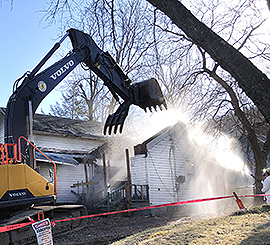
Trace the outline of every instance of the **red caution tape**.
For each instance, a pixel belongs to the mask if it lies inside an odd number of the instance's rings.
[[[270,194],[249,194],[247,195],[242,195],[237,197],[257,197],[270,196]]]
[[[203,202],[208,201],[226,199],[234,197],[234,195],[230,195],[232,196],[226,196],[207,198],[197,199],[181,201],[173,203],[169,203],[165,204],[151,206],[136,208],[124,210],[109,212],[97,214],[88,215],[84,216],[68,218],[60,220],[56,220],[51,222],[52,226],[55,226],[55,223],[62,222],[71,221],[80,219],[97,217],[116,214],[131,212],[136,211],[152,209],[165,207],[172,206],[178,206],[188,204]],[[33,220],[32,222],[17,224],[0,227],[0,233],[24,227],[33,223]],[[270,194],[256,194],[254,195],[243,195],[238,197],[253,197],[270,196]]]
[[[0,233],[5,232],[12,230],[17,229],[24,227],[28,225],[30,225],[35,222],[26,222],[28,223],[23,223],[11,225],[6,226],[2,227],[0,227]]]
[[[193,203],[203,202],[207,201],[224,199],[231,198],[235,196],[221,196],[223,197],[218,197],[208,198],[198,199],[188,200],[172,203],[170,203],[158,205],[144,207],[131,209],[117,211],[104,213],[98,214],[89,215],[85,216],[69,218],[61,220],[55,220],[54,223],[60,222],[69,221],[86,218],[90,218],[102,216],[111,215],[115,214],[131,212],[136,211],[152,209],[165,207],[172,206],[176,206],[188,204]]]

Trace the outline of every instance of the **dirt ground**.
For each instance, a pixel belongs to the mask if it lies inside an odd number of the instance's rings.
[[[265,205],[263,206],[253,208],[245,213],[239,212],[231,215],[213,218],[211,219],[185,220],[180,219],[164,226],[139,233],[126,238],[111,244],[115,245],[140,244],[140,245],[147,244],[181,244],[185,245],[190,244],[227,244],[256,245],[270,245],[270,206]]]
[[[164,216],[134,215],[130,217],[120,217],[112,216],[89,219],[87,226],[79,231],[70,233],[66,235],[54,237],[54,245],[71,245],[92,244],[99,245],[104,244],[123,245],[136,244],[141,245],[148,244],[181,244],[185,245],[194,244],[217,244],[270,245],[270,206],[263,205],[250,208],[246,213],[238,212],[228,215],[223,215],[219,217],[211,218],[204,216],[195,216],[178,218],[168,214]]]
[[[148,215],[141,216],[135,216],[128,217],[111,216],[89,219],[88,226],[78,231],[73,232],[60,236],[54,238],[54,245],[79,245],[83,244],[94,245],[101,245],[110,244],[121,239],[146,230],[167,225],[170,221],[172,217],[152,217]]]

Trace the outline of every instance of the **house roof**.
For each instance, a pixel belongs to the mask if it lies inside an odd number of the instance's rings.
[[[65,118],[42,114],[34,114],[33,130],[34,130],[36,134],[56,134],[68,136],[89,137],[104,138],[102,131],[103,131],[103,125],[101,122],[91,121],[86,121],[75,119]],[[6,108],[0,106],[0,113],[5,114]]]
[[[35,134],[56,135],[75,137],[97,139],[106,139],[102,134],[102,123],[98,122],[77,120],[68,118],[57,117],[49,115],[39,114],[34,115],[33,129]],[[87,157],[87,163],[95,163],[96,157],[91,155],[73,154],[67,153],[67,154],[51,152],[52,153],[46,152],[46,154],[50,159],[59,164],[67,164],[65,163],[74,164],[78,164],[83,162],[83,157]],[[39,161],[47,161],[41,154],[37,154],[36,157]]]
[[[64,137],[78,137],[82,139],[93,140],[97,140],[101,143],[104,143],[90,152],[83,154],[79,152],[74,153],[66,152],[49,152],[44,147],[43,151],[50,155],[50,158],[58,163],[62,163],[63,162],[75,164],[82,161],[83,157],[87,157],[87,161],[93,161],[96,159],[102,159],[103,153],[107,154],[111,154],[113,152],[120,152],[127,147],[129,140],[119,136],[120,135],[112,135],[109,137],[103,136],[103,123],[92,121],[84,121],[76,119],[65,118],[42,114],[34,114],[33,130],[35,135],[48,135]],[[37,154],[37,159],[44,160],[41,154]],[[0,108],[0,113],[5,114],[5,108]]]
[[[93,121],[85,121],[59,117],[41,114],[34,114],[33,130],[38,134],[58,134],[68,136],[82,137],[101,138],[105,138],[102,134],[102,130],[103,128],[102,123]]]
[[[79,161],[77,161],[77,158],[83,158],[83,156],[74,154],[68,154],[52,153],[46,152],[46,156],[51,160],[57,164],[64,164],[68,163],[71,164],[75,164],[75,165],[79,164]],[[39,161],[50,162],[44,156],[37,151],[36,152],[36,159]]]
[[[142,154],[146,154],[147,152],[147,145],[158,137],[162,135],[164,135],[171,130],[176,129],[181,129],[185,128],[185,124],[179,121],[175,125],[171,126],[169,126],[165,128],[160,131],[143,142],[142,143],[135,146],[134,147],[134,153],[135,155]]]

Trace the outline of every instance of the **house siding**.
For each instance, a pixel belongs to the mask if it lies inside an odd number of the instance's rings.
[[[84,168],[83,164],[80,164],[75,166],[73,165],[61,165],[57,167],[58,171],[57,177],[58,179],[58,189],[59,194],[57,198],[57,202],[60,203],[75,203],[78,201],[78,197],[71,193],[71,190],[77,191],[73,188],[69,187],[78,182],[80,182],[85,181],[84,174]]]
[[[154,144],[153,148],[149,143],[148,152],[149,156],[148,160],[150,185],[149,189],[150,197],[150,202],[154,205],[165,203],[174,202],[182,200],[187,197],[187,188],[186,181],[187,177],[186,170],[186,161],[181,153],[181,146],[175,144],[170,134],[166,134],[168,135],[157,143],[158,139],[152,142]],[[179,176],[183,176],[184,182],[182,183],[178,183],[177,180]]]
[[[77,196],[70,191],[73,190],[77,192],[76,188],[69,187],[78,182],[80,182],[85,181],[84,168],[83,164],[76,165],[68,164],[69,165],[65,164],[63,165],[57,165],[57,191],[58,193],[56,201],[60,204],[63,203],[77,203],[79,200],[78,196]],[[46,163],[38,164],[39,168],[40,166],[40,171],[41,175],[49,181],[50,180],[49,173],[49,169],[52,169],[52,165]]]
[[[1,112],[0,115],[0,143],[4,143],[4,116]]]
[[[187,170],[187,158],[188,160],[186,149],[187,140],[182,132],[175,136],[175,132],[169,131],[156,137],[146,144],[147,154],[136,155],[131,159],[132,165],[131,171],[132,181],[133,184],[138,184],[147,183],[149,186],[149,200],[151,205],[156,205],[179,201],[188,198],[188,192],[187,183],[188,179]]]
[[[37,134],[37,131],[34,135],[34,140],[35,144],[40,150],[46,154],[46,152],[61,153],[67,153],[87,154],[97,148],[104,143],[99,139],[95,140],[81,137],[69,137],[54,135]],[[77,203],[80,198],[70,191],[77,192],[77,188],[71,188],[72,185],[78,182],[85,181],[85,173],[83,164],[76,164],[78,165],[64,163],[63,165],[57,163],[57,188],[58,190],[57,203]],[[41,173],[45,178],[49,179],[48,173],[48,169],[53,167],[49,164],[42,162],[39,164]],[[91,180],[93,176],[92,168],[88,167],[88,180]],[[82,188],[80,187],[80,193]]]
[[[131,180],[132,184],[137,185],[146,185],[148,184],[147,179],[147,175],[148,171],[147,170],[146,157],[143,155],[138,155],[138,157],[134,158],[136,157],[131,158],[131,170],[132,174],[131,175]]]

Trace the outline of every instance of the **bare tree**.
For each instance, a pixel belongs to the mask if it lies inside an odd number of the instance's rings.
[[[4,0],[7,1],[10,5],[10,10],[14,9],[13,8],[13,2],[15,1],[11,0]],[[2,6],[2,0],[0,2],[0,9]]]
[[[98,81],[97,77],[93,75],[92,70],[85,72],[79,69],[70,76],[65,84],[62,88],[65,92],[62,92],[62,103],[56,102],[56,104],[51,106],[50,108],[53,115],[57,116],[74,118],[84,120],[89,120],[91,121],[96,120],[103,121],[103,118],[100,118],[100,116],[97,112],[99,106],[102,110],[106,109],[106,103],[101,103],[106,96],[104,89],[104,85]]]
[[[149,12],[149,5],[143,1],[138,1],[130,0],[125,2],[112,0],[110,1],[95,1],[91,0],[81,2],[79,7],[75,1],[63,1],[51,1],[45,19],[50,22],[60,21],[64,30],[67,30],[71,26],[82,30],[87,33],[89,33],[104,51],[109,51],[124,71],[133,81],[146,79],[149,78],[148,73],[145,73],[143,68],[145,64],[144,54],[151,53],[149,50],[154,46],[153,38],[146,33],[151,32],[152,24],[152,16]],[[105,112],[114,110],[116,103],[107,91],[106,87],[98,85],[103,82],[97,80],[96,76],[87,71],[83,77],[73,79],[72,86],[79,86],[79,93],[76,95],[82,98],[88,107],[89,111],[88,120],[98,120],[103,121],[105,118]]]
[[[269,152],[269,141],[267,137],[263,144],[259,141],[257,135],[263,133],[268,136],[269,127],[252,104],[253,101],[269,123],[270,110],[267,104],[269,100],[269,80],[251,61],[256,62],[263,69],[261,59],[269,59],[269,47],[258,40],[256,32],[264,22],[263,18],[258,17],[259,13],[254,2],[241,0],[238,4],[226,6],[229,11],[224,11],[225,7],[221,1],[207,1],[195,2],[192,10],[199,20],[180,2],[176,0],[161,1],[153,0],[148,1],[166,14],[169,18],[158,11],[150,8],[142,1],[128,1],[124,2],[111,0],[113,1],[87,1],[87,7],[80,4],[76,20],[73,16],[76,3],[72,1],[53,1],[54,5],[49,8],[48,16],[52,22],[61,17],[62,23],[68,23],[67,20],[71,20],[75,27],[86,30],[100,41],[101,47],[110,51],[123,69],[135,80],[139,77],[155,76],[162,84],[169,105],[176,107],[185,107],[185,111],[192,111],[196,116],[195,120],[206,120],[213,119],[223,130],[228,122],[234,122],[234,128],[247,138],[254,155],[256,163],[256,176],[260,176],[260,171],[266,164],[266,159]],[[99,101],[113,109],[115,102],[106,97],[100,97]],[[90,98],[86,94],[80,86],[81,92],[86,102]],[[240,88],[250,97],[248,99]],[[245,17],[245,25],[243,25],[243,17]],[[104,111],[97,107],[96,111]],[[66,30],[67,24],[63,24]],[[248,58],[239,51],[241,50]]]
[[[179,28],[185,32],[188,37],[192,39],[194,43],[206,51],[222,68],[228,72],[237,80],[238,84],[252,100],[264,116],[269,123],[270,121],[270,108],[267,106],[270,101],[270,95],[269,80],[265,74],[260,71],[257,67],[253,65],[251,61],[247,58],[235,48],[218,35],[208,27],[197,19],[182,3],[176,0],[170,0],[165,2],[160,0],[147,0],[166,14]]]
[[[201,17],[201,22],[180,2],[176,0],[163,1],[155,0],[147,0],[167,15],[171,20],[175,24],[184,32],[180,36],[187,35],[186,40],[190,40],[193,44],[197,46],[202,58],[198,64],[202,64],[200,69],[197,68],[192,75],[194,80],[201,81],[207,84],[208,88],[203,91],[199,89],[207,86],[197,86],[196,93],[202,92],[196,101],[201,107],[196,111],[202,116],[208,114],[217,119],[225,118],[222,114],[227,115],[232,111],[238,118],[236,124],[241,124],[241,130],[245,134],[252,149],[254,155],[256,166],[255,174],[258,178],[261,173],[261,169],[266,166],[266,159],[269,153],[269,126],[265,124],[263,120],[257,120],[255,124],[254,118],[248,113],[252,111],[254,103],[268,122],[270,117],[269,110],[269,79],[251,62],[251,58],[262,59],[269,59],[269,47],[256,39],[254,33],[262,24],[263,20],[250,15],[245,15],[249,24],[237,33],[237,23],[240,18],[240,7],[247,6],[250,2],[245,2],[240,5],[238,9],[232,9],[231,13],[232,17],[229,21],[227,27],[225,22],[226,18],[219,18],[214,14],[209,19],[208,11],[204,11],[204,7],[197,8],[197,15]],[[267,138],[260,147],[260,142],[257,136],[256,125],[259,121],[264,124],[265,131]],[[253,102],[248,99],[239,88],[240,86]],[[240,49],[250,57],[247,58],[239,51]],[[219,36],[212,30],[215,30],[225,38]],[[251,21],[255,19],[260,20],[255,24]],[[219,82],[214,85],[213,81]]]

